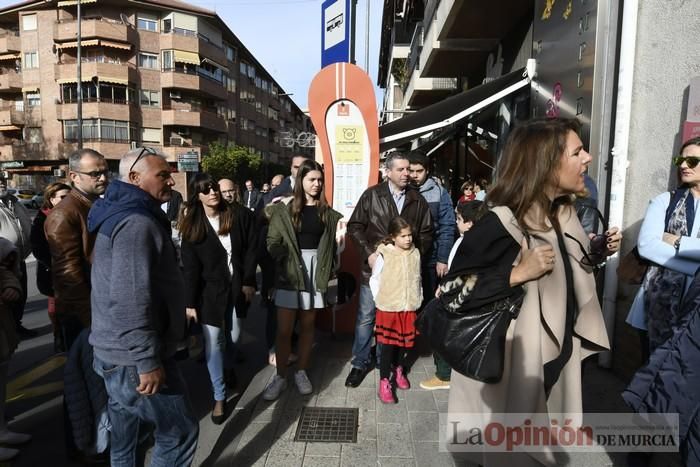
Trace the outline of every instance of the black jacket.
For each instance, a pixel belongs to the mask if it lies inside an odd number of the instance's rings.
[[[37,261],[36,268],[36,281],[38,289],[41,293],[52,298],[54,294],[51,275],[51,254],[47,240],[44,231],[44,225],[47,216],[42,208],[37,213],[32,224],[30,238],[32,248],[32,252]]]
[[[172,196],[168,203],[166,215],[171,222],[176,221],[178,218],[183,199],[182,195],[176,190],[172,190]]]
[[[250,208],[254,210],[258,207],[258,203],[262,197],[261,193],[255,188],[251,191],[246,190],[248,189],[244,189],[242,193],[241,202],[242,205],[247,208],[249,204],[248,200],[250,197]]]
[[[397,208],[388,186],[388,182],[384,182],[367,189],[360,197],[347,226],[347,231],[358,246],[361,253],[363,282],[367,285],[372,272],[366,259],[376,250],[380,241],[388,236],[388,227],[391,220],[399,215]],[[404,202],[402,211],[400,215],[412,226],[414,243],[421,253],[421,258],[430,258],[430,251],[432,247],[432,220],[428,204],[418,191],[409,185],[406,189]]]
[[[234,225],[230,233],[232,253],[233,277],[230,273],[226,261],[227,255],[215,231],[208,225],[208,233],[205,239],[195,244],[183,239],[181,252],[184,269],[187,307],[197,308],[200,322],[209,325],[219,327],[224,323],[225,313],[235,304],[238,318],[244,317],[248,306],[241,291],[242,286],[255,286],[257,233],[256,232],[254,215],[244,207],[235,203],[229,206],[234,212]]]

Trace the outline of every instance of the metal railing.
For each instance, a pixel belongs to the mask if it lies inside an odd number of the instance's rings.
[[[162,70],[163,73],[171,72],[190,75],[195,75],[216,83],[223,86],[223,79],[219,80],[202,71],[200,67],[196,67],[196,70],[192,70],[188,68],[170,67],[163,67]]]
[[[423,45],[423,27],[419,22],[415,28],[411,41],[409,55],[406,64],[407,75],[410,77],[414,70],[420,69],[420,56]]]

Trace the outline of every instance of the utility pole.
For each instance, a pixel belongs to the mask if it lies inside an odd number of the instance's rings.
[[[356,62],[355,52],[356,38],[356,24],[357,0],[351,0],[351,20],[350,43],[350,63],[355,64]]]
[[[366,0],[366,25],[365,32],[366,30],[365,37],[365,71],[369,76],[369,55],[370,21],[370,0]]]
[[[77,113],[78,127],[77,131],[78,149],[83,149],[82,117],[82,86],[81,63],[81,0],[77,0]]]

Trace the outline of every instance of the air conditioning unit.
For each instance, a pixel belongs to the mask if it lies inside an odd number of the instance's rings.
[[[190,135],[190,129],[185,127],[186,128],[180,128],[177,132],[178,135],[185,137],[189,137]]]
[[[175,99],[181,99],[182,97],[180,92],[178,91],[170,91],[169,96],[170,98]]]
[[[171,146],[183,146],[184,141],[183,138],[179,137],[170,137],[169,141]]]

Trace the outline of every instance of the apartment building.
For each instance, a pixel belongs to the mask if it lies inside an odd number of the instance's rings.
[[[234,143],[249,148],[270,162],[285,164],[299,148],[285,147],[285,136],[308,130],[311,126],[308,119],[216,13],[175,0],[81,0],[81,75],[78,79],[78,37],[77,0],[24,1],[0,10],[0,168],[19,174],[47,175],[65,163],[67,156],[78,147],[78,86],[82,93],[82,137],[84,147],[94,148],[105,155],[113,168],[122,154],[139,144],[161,149],[174,166],[182,153],[205,155],[211,142]]]

